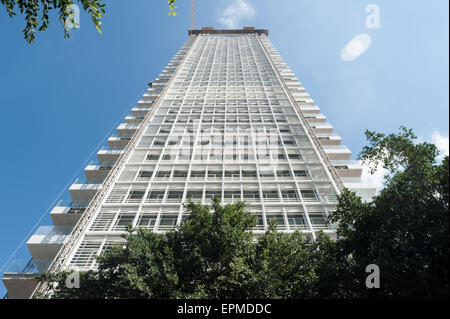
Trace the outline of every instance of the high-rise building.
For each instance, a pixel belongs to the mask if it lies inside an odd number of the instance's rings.
[[[206,203],[214,196],[220,197],[224,203],[245,200],[248,204],[248,210],[259,217],[255,233],[264,232],[270,219],[276,218],[279,230],[290,232],[300,228],[306,236],[314,238],[320,229],[334,238],[334,228],[326,216],[335,209],[338,195],[345,186],[367,199],[374,195],[375,189],[360,182],[362,167],[350,161],[351,151],[341,144],[341,138],[333,132],[332,127],[268,39],[268,31],[246,27],[241,30],[216,30],[209,28],[189,31],[189,38],[163,71],[149,86],[148,90],[117,129],[117,135],[108,139],[109,149],[98,151],[98,164],[86,166],[86,183],[72,185],[69,190],[73,203],[68,206],[57,206],[50,212],[54,226],[43,226],[26,242],[32,259],[22,272],[5,272],[3,279],[11,298],[30,297],[37,285],[30,274],[47,270],[55,271],[67,267],[82,270],[95,269],[95,257],[112,245],[123,240],[121,236],[127,225],[148,228],[156,232],[163,232],[174,228],[187,217],[182,205],[188,198]]]

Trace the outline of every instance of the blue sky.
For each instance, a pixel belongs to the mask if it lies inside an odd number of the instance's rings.
[[[64,39],[62,27],[53,20],[47,33],[38,33],[35,43],[27,45],[22,36],[23,20],[20,16],[11,20],[0,7],[0,110],[2,143],[0,197],[2,204],[0,230],[0,267],[106,134],[143,92],[148,82],[155,78],[186,39],[190,16],[189,0],[178,0],[178,17],[167,17],[168,7],[166,0],[147,0],[107,1],[107,13],[103,20],[103,34],[98,34],[87,16],[82,13],[79,29],[72,31],[70,39]],[[259,28],[268,28],[273,43],[355,156],[366,142],[363,132],[366,128],[384,132],[393,132],[401,125],[413,128],[418,136],[429,141],[433,139],[448,149],[449,114],[448,71],[448,0],[374,0],[370,1],[354,0],[225,0],[221,1],[197,0],[197,26],[211,25],[217,27],[253,25]],[[340,58],[341,51],[351,39],[360,34],[368,34],[372,43],[365,52],[351,62],[345,62]],[[367,15],[365,9],[368,4],[376,4],[380,10],[380,29],[367,29],[365,22]]]

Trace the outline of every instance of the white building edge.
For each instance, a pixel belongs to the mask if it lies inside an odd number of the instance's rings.
[[[2,280],[8,290],[8,298],[30,298],[35,291],[47,289],[32,279],[36,272],[61,270],[67,268],[83,270],[95,268],[95,257],[112,245],[123,240],[120,236],[128,224],[138,227],[147,227],[156,232],[163,232],[173,228],[187,218],[181,204],[189,198],[207,204],[214,195],[221,197],[224,203],[245,199],[250,211],[258,215],[258,225],[254,233],[263,233],[270,219],[276,218],[279,230],[290,232],[301,227],[305,235],[315,238],[316,231],[322,231],[334,237],[334,227],[327,220],[327,215],[336,208],[338,195],[345,186],[369,201],[375,194],[375,186],[361,183],[362,167],[351,159],[351,151],[341,144],[341,140],[313,100],[268,39],[268,31],[246,27],[241,30],[216,30],[209,27],[189,31],[189,38],[158,77],[151,84],[125,121],[117,127],[117,135],[108,139],[109,149],[97,152],[98,164],[85,167],[86,183],[72,185],[69,190],[72,200],[71,206],[56,206],[50,213],[54,226],[41,226],[27,243],[32,259],[22,272],[4,272]]]

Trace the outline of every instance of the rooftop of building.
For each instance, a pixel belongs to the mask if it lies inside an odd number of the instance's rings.
[[[255,27],[246,26],[241,29],[214,29],[214,27],[203,27],[200,29],[194,29],[188,30],[188,34],[190,35],[209,34],[256,34],[261,35],[263,34],[267,36],[269,32],[268,29],[255,29]]]

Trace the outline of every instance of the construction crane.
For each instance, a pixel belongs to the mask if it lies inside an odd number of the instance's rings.
[[[194,30],[195,28],[195,0],[191,0],[191,30]]]

